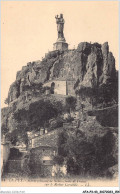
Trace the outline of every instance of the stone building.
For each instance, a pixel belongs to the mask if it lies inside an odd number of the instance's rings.
[[[35,159],[36,165],[35,166],[39,172],[40,175],[47,176],[51,176],[53,171],[53,160],[55,155],[56,157],[57,153],[57,144],[59,131],[57,130],[55,130],[48,133],[44,133],[40,135],[35,137],[35,136],[30,139],[29,140],[29,148],[30,152],[33,156]],[[38,165],[37,164],[40,164],[38,169]]]
[[[44,133],[40,135],[35,137],[35,136],[30,139],[29,140],[29,149],[32,156],[35,160],[35,168],[37,169],[37,173],[41,176],[54,176],[58,173],[62,173],[62,174],[66,175],[67,172],[66,169],[65,165],[63,163],[63,166],[59,166],[59,165],[54,163],[54,157],[57,156],[58,150],[58,143],[57,145],[58,139],[59,131],[61,131],[61,128],[57,129],[59,130],[55,130],[48,133],[45,133],[45,130]]]
[[[45,86],[52,87],[53,88],[52,92],[53,90],[53,94],[69,95],[73,95],[74,97],[75,93],[74,87],[75,81],[73,80],[54,80],[47,82],[43,85]]]
[[[8,173],[13,173],[17,174],[22,172],[25,164],[26,164],[27,160],[26,162],[27,151],[25,150],[18,149],[21,147],[13,146],[10,148],[10,154],[6,165],[5,172]]]
[[[34,158],[33,161],[35,158],[35,167],[33,167],[37,169],[37,173],[39,173],[39,175],[44,176],[51,176],[52,174],[53,163],[53,159],[57,152],[56,148],[54,147],[48,146],[44,144],[44,145],[39,146],[31,149],[30,152]]]

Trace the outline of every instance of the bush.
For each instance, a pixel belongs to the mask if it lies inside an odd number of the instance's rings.
[[[29,166],[29,156],[26,156],[24,160],[24,161],[22,169],[22,174],[25,176],[29,176],[31,173]]]
[[[69,112],[71,112],[71,110],[75,110],[77,99],[76,98],[72,96],[68,96],[66,99],[66,105],[65,109]]]
[[[13,148],[11,148],[10,151],[9,159],[18,159],[22,157],[22,153],[18,151],[20,150],[19,149]]]
[[[64,157],[59,155],[55,156],[53,160],[54,164],[62,165],[64,161]]]
[[[4,133],[4,135],[8,133],[9,131],[9,130],[5,124],[2,124],[1,129],[2,136]]]
[[[32,103],[31,103],[28,110],[22,109],[21,109],[14,113],[14,117],[16,121],[17,120],[18,124],[20,122],[24,124],[23,129],[30,129],[32,130],[34,128],[44,127],[44,124],[50,120],[50,119],[55,118],[62,112],[63,108],[61,102],[56,102],[52,103],[49,100],[45,101],[43,99],[36,102]]]
[[[30,174],[33,175],[33,174],[40,175],[41,171],[41,162],[39,158],[38,159],[37,155],[35,155],[32,151],[30,154],[28,166],[30,171]]]

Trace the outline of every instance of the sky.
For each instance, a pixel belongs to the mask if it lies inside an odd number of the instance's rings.
[[[57,27],[55,19],[55,15],[63,13],[65,21],[64,29],[64,33],[66,41],[69,45],[69,49],[77,48],[77,45],[81,42],[97,42],[101,44],[107,41],[109,44],[109,48],[115,57],[116,61],[116,67],[118,70],[118,5],[118,1],[2,1],[1,4],[1,107],[5,107],[4,101],[7,97],[10,85],[15,81],[17,71],[21,70],[28,62],[32,61],[41,60],[45,55],[48,51],[53,51],[53,43],[55,43],[57,39]]]

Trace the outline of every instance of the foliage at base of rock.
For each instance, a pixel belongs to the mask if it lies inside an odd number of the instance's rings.
[[[102,137],[97,136],[99,135],[94,135],[91,140],[86,137],[85,134],[82,138],[80,137],[75,136],[71,137],[65,132],[60,133],[59,138],[58,144],[59,144],[58,152],[58,156],[59,160],[63,162],[63,157],[64,159],[64,163],[66,160],[67,166],[67,171],[69,174],[82,175],[88,174],[92,176],[103,176],[104,172],[105,171],[109,168],[117,164],[117,161],[113,154],[115,147],[115,137],[111,131],[109,131]]]
[[[17,123],[25,121],[24,124],[25,124],[24,129],[26,126],[26,130],[30,130],[37,129],[40,127],[44,127],[45,123],[49,121],[52,118],[57,118],[58,114],[60,114],[62,111],[62,104],[58,101],[57,103],[57,100],[54,104],[49,101],[50,100],[44,101],[43,99],[41,100],[30,104],[30,105],[28,110],[23,109],[19,110],[16,112],[14,114],[15,119],[19,122]]]

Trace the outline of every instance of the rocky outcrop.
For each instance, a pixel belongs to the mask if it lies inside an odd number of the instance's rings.
[[[8,95],[8,101],[9,103],[18,98],[20,94],[20,81],[18,81],[16,80],[10,87]]]
[[[115,61],[114,57],[110,51],[109,53],[109,47],[107,42],[106,41],[103,45],[96,43],[93,44],[85,42],[81,42],[78,46],[77,49],[65,51],[53,51],[46,54],[42,61],[29,62],[26,67],[25,65],[21,71],[17,72],[16,79],[16,80],[10,87],[8,97],[8,102],[12,102],[13,101],[17,98],[28,88],[34,84],[43,83],[47,81],[56,80],[74,80],[76,83],[76,87],[81,85],[89,87],[98,86],[104,83],[107,83],[108,78],[109,79],[115,79],[116,76]]]
[[[114,77],[116,73],[115,68],[115,60],[113,55],[110,51],[109,53],[109,49],[108,42],[105,42],[102,46],[103,63],[103,82],[105,82],[106,84],[107,79],[111,77]]]
[[[111,163],[105,168],[109,171],[105,172],[111,175],[115,172],[117,172],[116,168],[112,168],[117,164],[118,152],[118,135],[117,133],[118,109],[117,105],[107,108],[92,110],[92,109],[89,97],[83,105],[79,95],[77,97],[77,103],[78,117],[63,123],[62,119],[61,119],[67,110],[65,106],[67,95],[75,95],[75,90],[79,90],[81,86],[88,87],[98,87],[111,82],[117,84],[114,81],[118,79],[115,67],[115,60],[113,54],[109,51],[109,47],[107,42],[102,45],[97,43],[92,44],[85,42],[79,43],[77,49],[62,51],[53,51],[46,54],[42,61],[36,61],[27,63],[27,65],[22,67],[22,70],[17,72],[15,82],[10,87],[7,100],[9,106],[2,109],[2,117],[1,130],[3,134],[7,134],[6,138],[11,139],[11,135],[15,130],[15,139],[20,133],[24,135],[23,131],[32,131],[40,129],[42,119],[40,121],[40,113],[45,111],[45,103],[46,105],[48,101],[47,112],[48,113],[49,102],[57,106],[54,107],[55,114],[49,113],[53,115],[51,118],[52,122],[50,120],[44,121],[48,128],[49,133],[38,138],[38,141],[34,142],[36,146],[48,146],[49,142],[56,144],[57,132],[63,129],[67,130],[69,136],[80,138],[84,134],[86,139],[85,146],[88,139],[93,145],[93,140],[99,140],[100,146],[105,139],[106,143],[103,150],[107,147],[107,141],[111,136],[111,143],[114,139],[112,150],[108,157]],[[65,88],[65,93],[55,93],[52,90],[51,83],[60,87],[62,84],[62,92]],[[58,117],[56,117],[57,109],[60,109]],[[47,117],[46,112],[44,117],[41,113],[41,118]],[[90,154],[89,149],[86,151],[86,155]],[[101,165],[103,161],[103,158],[101,158]],[[102,154],[102,151],[97,153]],[[110,154],[113,156],[109,158]],[[40,112],[36,111],[40,109]],[[82,152],[85,152],[84,148]],[[18,130],[19,132],[16,137]],[[55,145],[50,145],[54,147]],[[114,160],[113,163],[111,161]]]

